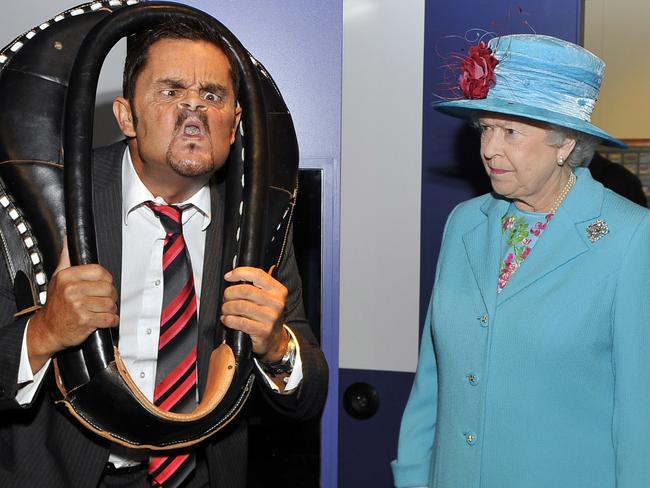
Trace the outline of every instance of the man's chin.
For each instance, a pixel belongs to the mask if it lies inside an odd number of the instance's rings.
[[[194,158],[176,159],[167,160],[169,165],[177,174],[186,177],[197,177],[206,175],[210,175],[217,169],[216,166],[212,160],[208,158],[200,158],[192,157]]]

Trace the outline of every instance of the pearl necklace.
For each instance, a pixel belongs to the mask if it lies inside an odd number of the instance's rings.
[[[553,205],[548,213],[551,214],[555,214],[560,206],[566,198],[569,193],[575,184],[577,179],[574,173],[571,172],[569,179],[560,193],[555,200]]]

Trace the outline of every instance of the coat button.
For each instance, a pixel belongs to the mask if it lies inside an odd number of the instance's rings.
[[[479,383],[479,378],[477,374],[473,373],[468,373],[467,375],[467,379],[470,384],[470,385],[475,386]]]
[[[465,434],[465,438],[468,445],[472,446],[476,444],[477,440],[477,434],[473,432],[468,432],[466,433]]]
[[[487,327],[489,323],[489,319],[488,315],[482,315],[479,319],[480,323],[482,327]]]

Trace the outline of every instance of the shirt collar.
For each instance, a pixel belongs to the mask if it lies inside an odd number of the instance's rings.
[[[150,191],[141,180],[134,168],[129,148],[127,147],[122,159],[122,215],[124,225],[128,225],[128,220],[131,213],[141,207],[148,201],[152,201],[162,204],[167,204],[162,197],[154,197]],[[197,213],[203,217],[202,230],[205,230],[211,222],[211,201],[209,185],[207,184],[202,187],[188,199],[178,204],[181,205],[191,205],[194,211],[187,211],[183,212],[183,223],[185,223]]]

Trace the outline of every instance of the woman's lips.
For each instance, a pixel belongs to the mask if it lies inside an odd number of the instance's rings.
[[[508,170],[497,168],[489,168],[490,174],[493,175],[501,175],[509,172]]]

